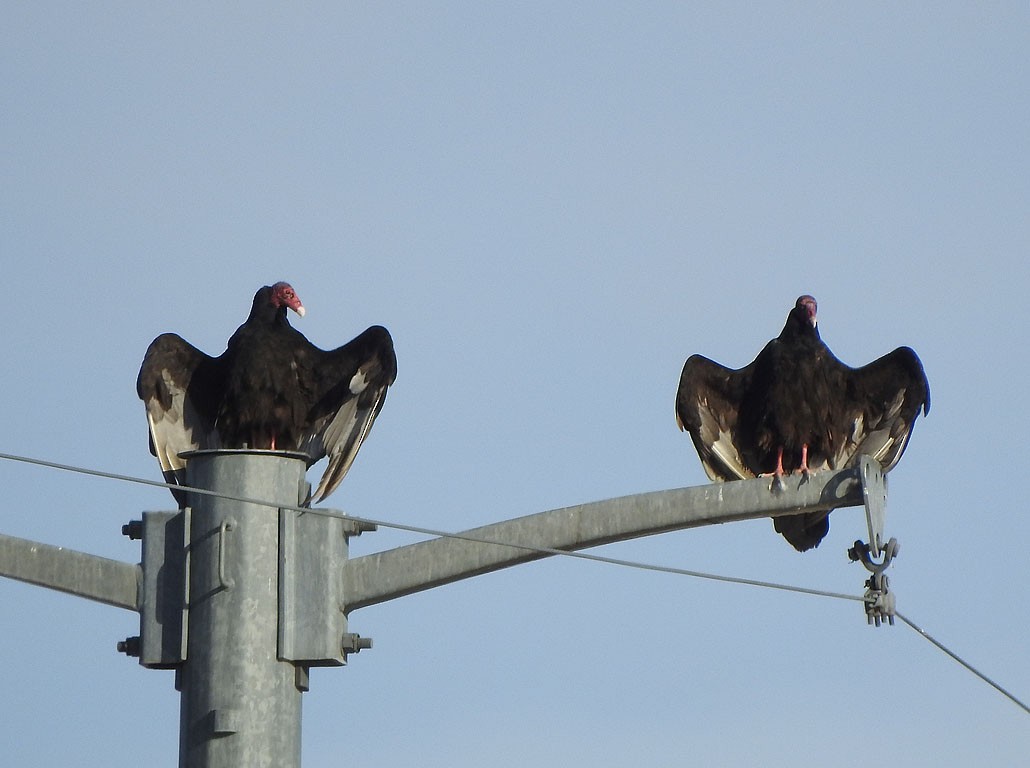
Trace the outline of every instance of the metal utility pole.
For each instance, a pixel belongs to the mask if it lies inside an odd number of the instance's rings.
[[[181,694],[180,721],[180,766],[207,768],[300,766],[301,745],[301,691],[296,667],[277,658],[279,615],[279,516],[277,508],[245,503],[218,496],[190,494],[186,607],[188,611],[187,651],[176,680]],[[266,500],[290,506],[298,506],[306,465],[302,458],[278,455],[262,457],[258,462],[251,455],[199,453],[190,458],[187,468],[187,485],[219,491],[229,496]]]
[[[370,646],[370,642],[346,630],[349,611],[462,579],[555,554],[652,534],[717,523],[865,505],[870,538],[863,562],[882,571],[889,561],[890,547],[883,564],[870,563],[881,552],[886,484],[878,464],[867,456],[853,469],[787,478],[782,487],[760,479],[641,494],[544,512],[349,560],[348,539],[370,528],[335,511],[297,509],[307,492],[305,455],[277,451],[223,450],[192,453],[187,464],[188,485],[214,494],[189,492],[190,507],[176,512],[149,512],[122,531],[143,541],[142,562],[137,565],[0,535],[0,574],[139,612],[141,634],[118,645],[148,668],[174,669],[181,695],[179,768],[300,768],[301,699],[311,667],[344,665],[348,654]]]

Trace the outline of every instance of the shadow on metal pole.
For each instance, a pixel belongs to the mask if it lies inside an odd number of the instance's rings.
[[[301,747],[301,693],[296,666],[277,658],[278,627],[279,509],[207,495],[191,494],[188,527],[187,651],[177,679],[181,695],[179,768],[211,768],[250,767],[299,768]],[[188,465],[188,485],[222,493],[297,506],[306,465],[303,455],[250,451],[207,451],[191,454]]]

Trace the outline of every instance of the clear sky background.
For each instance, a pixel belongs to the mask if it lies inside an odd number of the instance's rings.
[[[178,3],[170,5],[8,3],[0,30],[0,245],[5,302],[0,450],[158,480],[133,382],[148,342],[169,329],[215,355],[247,313],[254,290],[277,279],[292,281],[309,312],[293,323],[323,348],[343,343],[374,322],[390,327],[397,347],[400,374],[369,440],[329,506],[365,516],[452,531],[576,503],[708,482],[687,436],[676,429],[672,404],[682,362],[694,351],[740,367],[777,332],[800,292],[818,297],[822,336],[843,361],[860,365],[904,343],[922,356],[934,402],[891,480],[887,531],[902,543],[891,577],[901,611],[1026,701],[1030,694],[1027,468],[1026,334],[1030,328],[1030,13],[1025,4],[339,3],[316,5]],[[376,642],[342,669],[315,670],[304,703],[304,766],[797,766],[1013,766],[1030,755],[1030,717],[907,627],[868,628],[860,604],[562,559],[534,563],[354,612],[350,627]],[[175,766],[179,707],[171,672],[146,670],[115,652],[115,641],[139,632],[136,614],[2,580],[0,736],[6,765]],[[834,512],[830,534],[816,551],[798,555],[762,520],[663,535],[604,548],[605,555],[861,595],[866,574],[845,552],[866,530],[860,508]],[[121,537],[120,526],[145,510],[173,507],[163,490],[0,461],[0,532],[136,562],[140,546]],[[353,556],[401,545],[416,537],[384,530],[353,541]]]

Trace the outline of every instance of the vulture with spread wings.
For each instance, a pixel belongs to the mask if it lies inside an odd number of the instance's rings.
[[[137,380],[137,393],[145,404],[152,452],[157,458],[167,482],[184,485],[186,460],[180,454],[197,449],[244,448],[299,451],[308,455],[308,467],[326,456],[329,463],[311,500],[321,501],[337,487],[346,474],[383,405],[388,388],[396,377],[396,360],[391,337],[385,328],[374,325],[343,346],[329,351],[318,349],[288,323],[288,308],[303,317],[305,309],[291,285],[281,282],[257,290],[249,317],[229,339],[226,350],[217,357],[209,356],[171,332],[160,335],[148,347]],[[180,490],[171,490],[180,506],[186,505],[186,494]]]
[[[676,399],[676,414],[679,427],[689,432],[708,477],[718,481],[846,468],[864,453],[878,460],[886,473],[896,465],[905,449],[919,412],[928,413],[930,405],[929,386],[920,360],[912,349],[903,346],[863,367],[851,368],[837,359],[821,339],[817,327],[815,298],[805,295],[798,298],[779,336],[768,343],[750,365],[732,370],[700,355],[693,355],[684,364]],[[828,512],[776,517],[774,527],[800,552],[816,546],[828,532]]]

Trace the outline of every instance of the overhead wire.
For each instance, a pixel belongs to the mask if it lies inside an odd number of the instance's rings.
[[[664,566],[577,551],[521,544],[464,533],[459,533],[343,513],[329,509],[292,505],[201,488],[170,483],[6,453],[0,453],[0,459],[29,464],[57,470],[154,487],[173,489],[245,503],[330,517],[344,517],[353,522],[424,535],[462,540],[491,545],[509,547],[539,554],[570,557],[624,567],[681,575],[710,580],[862,602],[864,598],[860,596],[755,579],[723,575],[671,566]]]
[[[1005,688],[963,659],[940,642],[902,613],[895,610],[895,615],[904,623],[941,651],[1009,699],[1028,714],[1030,714],[1030,707]]]
[[[353,522],[424,535],[456,539],[491,545],[510,547],[539,554],[569,557],[629,568],[778,590],[823,597],[861,602],[866,601],[863,596],[741,577],[730,576],[670,566],[666,566],[576,551],[526,545],[496,540],[465,533],[458,533],[342,513],[335,510],[286,504],[199,488],[169,483],[14,454],[0,452],[0,459],[62,471],[147,486],[173,489],[245,503],[331,517],[343,517]],[[1007,698],[1029,715],[1030,706],[1012,693],[958,655],[901,612],[895,611],[895,616],[939,650]]]

